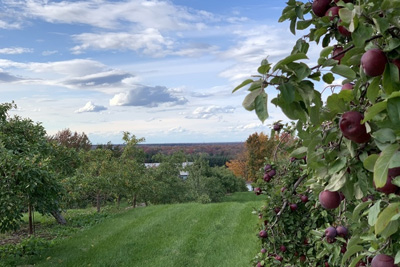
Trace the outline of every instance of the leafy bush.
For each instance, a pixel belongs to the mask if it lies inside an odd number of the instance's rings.
[[[0,246],[0,257],[1,261],[0,266],[14,266],[17,262],[23,258],[34,256],[41,256],[44,251],[48,248],[52,246],[53,242],[42,238],[38,237],[31,236],[31,237],[24,239],[18,244],[9,244]]]

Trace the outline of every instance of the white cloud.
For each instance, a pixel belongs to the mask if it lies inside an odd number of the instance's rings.
[[[92,102],[90,101],[86,103],[84,107],[80,108],[79,109],[74,112],[76,113],[95,112],[99,112],[107,109],[106,107],[98,105],[96,105]]]
[[[159,86],[153,87],[141,85],[137,85],[136,87],[128,91],[117,94],[110,100],[110,106],[137,106],[152,107],[156,107],[163,104],[174,105],[182,105],[187,103],[187,99],[181,96],[176,96],[164,86]]]
[[[37,77],[27,77],[21,78],[5,72],[0,72],[0,80],[11,82],[16,81],[26,83],[62,86],[74,90],[78,89],[93,90],[111,94],[131,89],[129,82],[135,81],[135,76],[128,72],[115,69],[111,69],[105,65],[97,61],[85,59],[73,59],[73,60],[50,62],[45,63],[37,62],[21,63],[8,60],[0,60],[0,67],[11,69],[27,70],[29,76],[33,73]]]
[[[148,28],[137,33],[118,32],[102,33],[85,33],[73,36],[75,41],[81,43],[81,44],[72,48],[72,52],[75,54],[79,54],[89,49],[100,50],[130,50],[138,52],[142,52],[147,55],[157,56],[164,55],[164,50],[169,50],[172,46],[173,42],[167,38],[165,38],[156,28]]]
[[[251,75],[256,73],[257,68],[262,60],[262,59],[268,57],[269,62],[274,63],[290,54],[291,51],[295,42],[295,37],[284,27],[281,28],[273,26],[260,26],[256,28],[243,31],[236,31],[235,33],[238,37],[238,41],[235,45],[223,52],[221,52],[219,56],[224,59],[232,59],[238,62],[219,74],[220,76],[236,82],[247,78]]]
[[[20,47],[12,47],[8,48],[0,48],[0,54],[5,54],[12,55],[16,54],[31,53],[33,52],[33,49]]]
[[[48,56],[53,55],[58,53],[58,50],[45,50],[47,51],[43,51],[42,54],[44,56]]]
[[[132,26],[136,26],[143,29],[148,28],[156,28],[162,30],[174,30],[193,28],[196,22],[209,18],[213,15],[207,12],[191,10],[181,6],[174,5],[169,1],[147,0],[149,1],[132,0],[117,2],[100,0],[80,1],[65,1],[53,2],[37,0],[27,0],[23,9],[26,14],[32,17],[40,18],[49,22],[74,24],[78,23],[106,29],[115,29],[121,27],[121,25],[128,23]]]
[[[214,106],[203,107],[199,107],[194,110],[191,115],[186,118],[204,119],[208,119],[212,117],[217,116],[224,113],[233,113],[235,110],[235,108],[231,106],[222,107],[213,105]]]

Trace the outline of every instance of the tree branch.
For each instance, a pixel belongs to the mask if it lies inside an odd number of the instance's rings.
[[[286,198],[285,201],[284,201],[280,211],[277,213],[276,218],[274,222],[271,226],[270,228],[273,228],[279,220],[279,219],[281,215],[284,211],[287,205],[288,205],[288,201]],[[304,179],[308,177],[308,175],[304,174],[306,175],[301,176],[295,183],[294,185],[291,193],[292,195],[295,194],[297,188],[301,183]]]

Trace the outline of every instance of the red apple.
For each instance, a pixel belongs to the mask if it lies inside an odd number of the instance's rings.
[[[306,260],[306,256],[305,255],[301,255],[299,258],[300,262],[305,262]]]
[[[331,20],[335,19],[334,18],[339,16],[339,13],[340,7],[336,6],[332,6],[334,7],[331,7],[326,11],[325,16],[328,16],[330,19]]]
[[[262,248],[260,252],[263,254],[265,254],[267,252],[265,248]]]
[[[312,4],[312,10],[316,16],[321,17],[323,17],[328,9],[331,2],[331,0],[314,0]]]
[[[394,258],[390,256],[382,254],[378,254],[373,258],[371,263],[371,267],[393,267],[397,266],[394,264]]]
[[[357,143],[363,143],[368,142],[370,138],[370,134],[366,132],[366,128],[365,124],[361,124],[361,120],[362,121],[364,117],[363,116],[360,112],[354,111],[349,111],[344,113],[341,117],[339,124],[341,131],[343,134],[343,136]]]
[[[346,37],[350,37],[351,36],[351,32],[344,26],[343,25],[338,25],[337,28],[338,32],[342,35]],[[338,22],[340,24],[341,22],[340,18]]]
[[[335,45],[333,50],[332,55],[333,59],[338,60],[340,65],[340,63],[342,58],[344,57],[345,53],[341,54],[339,53],[342,53],[344,49],[343,48],[343,47]]]
[[[395,59],[391,62],[395,65],[396,65],[399,70],[399,78],[400,76],[400,59]]]
[[[264,171],[267,172],[271,170],[272,168],[273,167],[269,164],[266,164],[264,168]]]
[[[374,48],[365,52],[361,58],[361,64],[363,68],[366,75],[373,77],[377,76],[382,75],[385,69],[387,61],[387,58],[385,54],[382,50],[375,48]]]
[[[327,243],[331,244],[336,242],[336,238],[325,237],[327,238],[326,239]]]
[[[309,199],[308,200],[308,196],[304,195],[301,195],[300,198],[303,203],[307,203]]]
[[[341,246],[341,253],[344,253],[342,254],[346,253],[347,249],[347,245],[345,244]]]
[[[282,129],[282,125],[279,123],[277,123],[273,125],[273,129],[278,132]]]
[[[277,170],[273,169],[269,171],[268,174],[271,178],[275,176],[276,175],[276,171]]]
[[[341,90],[352,90],[354,86],[355,85],[351,83],[347,83],[343,85],[342,86]]]
[[[282,252],[286,252],[287,250],[287,249],[283,244],[282,246],[281,244],[280,249]]]
[[[263,238],[267,238],[268,236],[267,232],[265,230],[261,230],[259,233],[259,237]]]
[[[263,178],[263,179],[265,182],[269,182],[271,179],[271,177],[267,174],[265,174]]]
[[[334,209],[338,207],[339,207],[341,201],[340,200],[340,195],[338,192],[334,192],[326,190],[324,191],[322,191],[319,195],[319,200],[323,208],[324,207],[326,209]]]
[[[392,168],[388,169],[388,174],[386,183],[383,187],[379,188],[376,188],[377,191],[387,194],[395,193],[398,189],[398,188],[396,185],[392,184],[392,181],[395,177],[400,176],[400,167],[395,167],[397,168]],[[375,187],[375,183],[373,183]]]
[[[346,227],[342,226],[337,226],[336,228],[336,232],[338,236],[345,238],[347,237],[348,233],[348,229]]]
[[[325,231],[325,236],[331,238],[332,238],[336,237],[337,233],[336,229],[333,227],[332,226],[328,227]]]
[[[277,256],[276,254],[275,259],[282,262],[283,261],[283,257],[278,255]]]
[[[298,210],[296,209],[298,208],[297,204],[293,203],[289,205],[291,210],[292,211]]]

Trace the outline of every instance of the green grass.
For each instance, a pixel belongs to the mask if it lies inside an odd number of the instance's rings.
[[[257,251],[258,245],[255,230],[257,223],[257,217],[252,214],[253,207],[259,207],[261,203],[260,199],[255,199],[253,192],[237,193],[227,197],[223,203],[205,204],[192,203],[169,205],[160,205],[134,209],[110,217],[91,228],[87,230],[75,233],[71,238],[61,240],[54,246],[45,252],[43,257],[38,262],[28,262],[40,266],[136,266],[140,267],[151,266],[173,267],[188,266],[214,267],[233,266],[250,266],[250,261]]]

